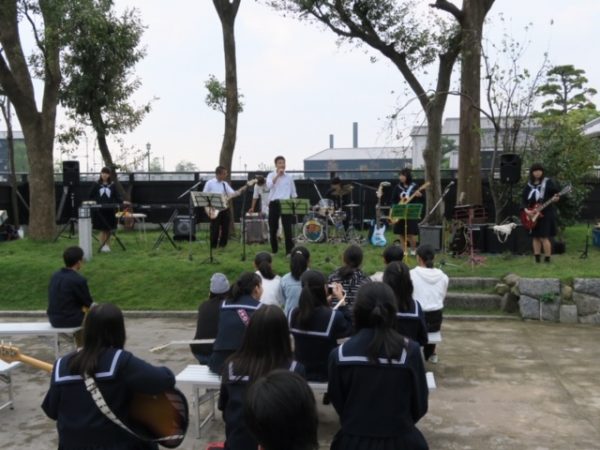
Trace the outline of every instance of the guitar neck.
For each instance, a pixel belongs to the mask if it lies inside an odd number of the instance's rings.
[[[13,359],[23,362],[36,368],[52,373],[53,365],[44,361],[26,355],[20,354]]]

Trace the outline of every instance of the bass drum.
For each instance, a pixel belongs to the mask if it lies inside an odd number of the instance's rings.
[[[307,241],[317,243],[322,242],[326,239],[325,232],[325,225],[323,221],[317,218],[309,218],[304,221],[302,228],[302,234]]]

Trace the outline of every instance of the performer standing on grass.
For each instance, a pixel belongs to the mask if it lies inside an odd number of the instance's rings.
[[[395,205],[404,201],[414,194],[417,199],[423,196],[417,189],[417,184],[413,182],[412,177],[411,169],[405,168],[399,172],[399,183],[393,188],[391,203],[392,207]],[[403,248],[406,253],[415,254],[418,231],[418,220],[406,220],[406,241],[405,238],[405,221],[401,219],[394,224],[394,234],[398,235],[400,240],[403,244]]]
[[[93,228],[100,231],[100,241],[102,245],[101,252],[110,252],[110,239],[112,231],[116,229],[117,223],[115,212],[118,206],[122,201],[117,189],[111,178],[111,171],[107,166],[101,169],[100,177],[90,190],[89,198],[100,205],[114,204],[114,208],[110,207],[96,209],[92,217]],[[129,204],[128,201],[123,203]]]
[[[285,200],[297,197],[296,189],[293,178],[289,175],[285,173],[286,165],[286,159],[282,156],[275,157],[275,171],[268,174],[266,182],[267,188],[270,189],[269,200],[269,230],[272,253],[278,253],[278,248],[277,233],[280,216],[282,222],[284,234],[286,255],[290,253],[293,247],[292,234],[292,216],[288,214],[284,215],[281,214],[281,200]]]
[[[553,181],[545,176],[543,165],[535,163],[530,167],[529,174],[529,181],[523,190],[522,199],[522,208],[530,218],[536,214],[535,209],[530,209],[539,203],[543,203],[551,199],[554,203],[560,199],[557,186]],[[557,231],[556,216],[555,206],[551,204],[543,210],[543,214],[538,217],[535,228],[531,231],[533,252],[536,262],[540,264],[541,258],[541,251],[545,254],[544,262],[549,263],[551,258],[552,250],[552,245],[551,238],[555,236]]]
[[[210,210],[215,214],[209,214],[210,224],[210,239],[212,248],[220,247],[224,248],[227,244],[229,235],[230,211],[229,208],[218,211],[216,210]],[[215,170],[215,178],[207,181],[203,188],[203,192],[208,193],[215,193],[222,194],[226,198],[235,194],[235,192],[226,179],[228,172],[226,168],[222,166],[218,166]]]

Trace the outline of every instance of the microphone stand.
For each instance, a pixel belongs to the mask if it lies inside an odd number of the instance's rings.
[[[431,210],[427,213],[423,220],[418,225],[425,224],[428,219],[433,212],[438,208],[443,200],[450,190],[450,187],[454,184],[454,180],[452,182],[448,184],[442,193],[441,197],[438,200],[434,205]]]
[[[180,199],[189,193],[188,215],[190,223],[188,241],[189,239],[189,252],[188,257],[189,261],[193,261],[192,252],[192,239],[193,233],[195,226],[195,215],[193,211],[193,208],[191,192],[200,185],[203,181],[202,177],[198,182],[191,187],[180,195],[177,199]]]

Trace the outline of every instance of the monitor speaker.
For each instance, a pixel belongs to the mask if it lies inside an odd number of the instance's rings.
[[[515,184],[519,182],[521,177],[521,159],[519,155],[511,153],[505,153],[500,155],[500,178],[502,183],[507,184]]]
[[[63,177],[63,184],[65,185],[74,186],[79,185],[80,177],[80,170],[78,161],[62,161]]]
[[[195,224],[195,216],[184,216],[180,215],[175,218],[173,224],[173,228],[174,238],[184,240],[189,238],[190,232],[191,228],[192,239],[195,240],[195,231],[196,233]]]

